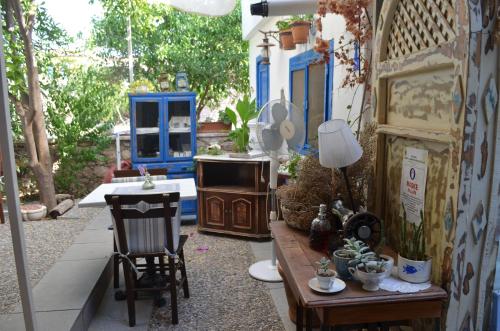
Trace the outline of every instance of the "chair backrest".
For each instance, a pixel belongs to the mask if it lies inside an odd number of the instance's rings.
[[[119,252],[123,254],[134,254],[163,253],[166,247],[169,252],[174,253],[177,249],[180,233],[179,193],[176,192],[172,193],[133,195],[117,195],[115,194],[105,195],[105,200],[110,207],[113,218],[114,228],[114,233]]]
[[[127,169],[125,170],[114,170],[113,174],[115,178],[130,177],[137,177],[141,176],[139,170],[135,169]],[[166,176],[167,174],[168,169],[166,168],[156,168],[152,169],[148,169],[148,173],[152,176],[158,176],[162,175]]]

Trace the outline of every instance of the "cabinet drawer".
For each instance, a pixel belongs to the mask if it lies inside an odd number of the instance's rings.
[[[192,173],[195,172],[194,163],[192,162],[178,162],[174,163],[170,163],[166,164],[166,168],[168,169],[168,174],[184,173],[188,172]],[[176,177],[179,178],[192,178],[190,177]]]

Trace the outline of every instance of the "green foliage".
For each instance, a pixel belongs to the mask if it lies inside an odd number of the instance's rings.
[[[132,33],[135,74],[156,83],[160,73],[166,73],[173,77],[178,71],[186,71],[190,82],[190,88],[198,94],[198,114],[205,106],[214,107],[227,97],[249,92],[248,71],[248,42],[241,39],[241,9],[239,4],[231,15],[219,17],[206,17],[178,11],[164,4],[150,4],[145,0],[130,0],[131,7],[128,0],[100,0],[104,10],[104,17],[94,21],[92,44],[102,49],[101,55],[109,61],[114,61],[120,73],[125,79],[127,71],[126,65],[127,49],[126,33],[127,29],[127,15],[131,16]]]
[[[56,64],[57,55],[57,50],[66,47],[72,40],[66,33],[50,16],[43,4],[35,5],[30,9],[35,11],[36,18],[33,33],[33,47],[37,61],[37,66],[41,80],[41,86],[46,96],[51,92],[43,88],[47,76],[53,71]],[[6,2],[2,1],[1,6],[3,41],[7,80],[8,80],[9,95],[17,100],[21,100],[28,93],[26,66],[23,50],[23,45],[17,24],[14,23],[11,27],[6,26],[8,21],[5,8]],[[11,110],[13,131],[15,140],[19,140],[22,136],[22,130],[19,118],[11,102]]]
[[[317,274],[321,276],[330,276],[332,275],[332,271],[329,268],[329,266],[331,262],[328,258],[324,257],[323,257],[318,261],[315,263],[318,265]]]
[[[54,72],[50,84],[51,93],[47,103],[48,127],[49,131],[57,140],[57,152],[59,159],[59,167],[55,177],[56,187],[61,191],[76,194],[82,194],[85,188],[79,183],[78,172],[83,170],[90,162],[97,161],[102,157],[98,154],[110,145],[109,132],[116,115],[120,111],[126,98],[122,86],[110,84],[105,78],[107,74],[105,69],[93,68],[71,67],[63,63]]]
[[[410,229],[408,232],[407,224],[408,224],[406,211],[403,203],[402,205],[403,211],[402,227],[401,225],[400,230],[401,228],[400,236],[401,244],[400,251],[400,255],[410,260],[421,261],[427,261],[424,233],[424,220],[423,213],[424,212],[420,211],[420,223],[418,226],[413,223],[410,223]]]
[[[380,260],[363,260],[358,264],[358,268],[360,268],[366,272],[369,273],[382,273],[386,271],[386,266],[388,264],[384,261]]]
[[[133,81],[130,85],[129,89],[131,93],[137,93],[137,88],[141,87],[142,86],[146,86],[147,88],[147,92],[154,92],[155,90],[155,88],[151,81],[150,81],[147,79],[140,79]]]
[[[232,124],[231,119],[228,115],[225,110],[221,110],[223,111],[219,111],[218,116],[218,120],[219,122],[223,122],[225,124]]]
[[[292,22],[289,20],[281,20],[277,22],[276,25],[279,31],[287,30],[291,28],[290,23]]]
[[[238,101],[236,107],[236,111],[231,109],[228,106],[225,111],[225,112],[230,121],[234,126],[236,128],[229,133],[229,138],[234,142],[236,151],[237,152],[243,153],[248,151],[249,137],[250,133],[250,129],[248,125],[249,121],[257,117],[259,113],[256,108],[256,104],[255,99],[250,101],[249,96],[245,95],[243,98]],[[238,117],[241,122],[238,127]]]

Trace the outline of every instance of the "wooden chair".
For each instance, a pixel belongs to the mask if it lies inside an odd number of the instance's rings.
[[[115,183],[118,182],[126,182],[141,181],[145,180],[141,176],[139,170],[135,169],[125,169],[123,170],[114,170],[113,173],[114,177],[111,181]],[[167,179],[166,175],[167,173],[167,168],[156,168],[154,169],[149,169],[148,171],[152,177],[153,180]],[[114,288],[119,288],[119,259],[116,254],[113,258],[113,276]],[[117,252],[116,244],[116,240],[114,238],[113,242],[113,246],[114,252]]]
[[[171,298],[172,324],[178,324],[178,316],[177,299],[178,289],[182,286],[185,298],[189,298],[189,291],[184,257],[183,246],[187,239],[187,235],[180,235],[180,216],[178,212],[179,192],[166,194],[126,195],[105,195],[106,203],[111,206],[114,226],[114,233],[119,254],[122,261],[126,287],[126,296],[128,308],[130,326],[135,326],[135,299],[138,291],[170,291]],[[154,272],[159,272],[165,276],[168,270],[168,282],[165,286],[146,288],[138,287],[138,280],[136,270],[142,272],[151,270],[151,265],[136,263],[139,258],[158,259],[158,264],[154,263]],[[178,269],[182,275],[178,281],[176,276]],[[168,260],[167,266],[163,263],[165,256]],[[148,231],[153,228],[157,231]]]

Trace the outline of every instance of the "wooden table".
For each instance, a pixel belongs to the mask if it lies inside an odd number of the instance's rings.
[[[369,292],[362,289],[361,283],[354,281],[346,281],[347,286],[342,292],[331,295],[324,295],[313,292],[308,285],[308,281],[315,276],[315,263],[324,255],[309,248],[307,234],[288,227],[284,222],[274,222],[271,226],[271,230],[274,236],[277,256],[287,282],[297,302],[297,330],[302,330],[303,313],[306,313],[306,330],[312,330],[312,312],[315,311],[323,327],[384,322],[404,321],[422,318],[433,318],[439,321],[447,294],[444,290],[437,286],[433,285],[429,289],[415,293],[408,294],[381,290],[374,292]]]

